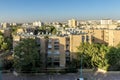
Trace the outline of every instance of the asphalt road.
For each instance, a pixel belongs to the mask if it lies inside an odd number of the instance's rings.
[[[79,78],[79,74],[60,74],[62,75],[58,74],[48,75],[42,75],[44,74],[40,75],[33,75],[35,76],[31,75],[18,75],[16,76],[11,73],[6,73],[2,74],[2,80],[76,80],[74,79]],[[120,80],[120,73],[117,72],[113,73],[100,73],[86,72],[87,73],[83,73],[83,77],[88,79],[84,79],[87,80]]]

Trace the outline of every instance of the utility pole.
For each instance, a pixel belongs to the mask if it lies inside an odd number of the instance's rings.
[[[83,58],[81,54],[81,64],[80,62],[81,66],[80,71],[80,76],[79,80],[84,80],[82,73],[82,62]]]
[[[2,62],[0,58],[0,80],[2,80]]]

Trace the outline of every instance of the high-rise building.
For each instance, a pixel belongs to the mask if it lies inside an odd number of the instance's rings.
[[[70,19],[72,20],[68,20],[68,26],[71,27],[75,27],[73,28],[77,27],[77,21],[74,19]]]

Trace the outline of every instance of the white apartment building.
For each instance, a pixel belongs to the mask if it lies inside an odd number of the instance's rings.
[[[33,21],[33,26],[36,26],[41,27],[42,26],[42,22],[40,21],[35,21],[34,23]]]
[[[9,24],[5,22],[6,23],[1,23],[2,27],[5,28],[9,27]]]
[[[103,25],[108,24],[112,24],[112,20],[110,19],[102,19],[104,20],[100,20],[100,24]]]

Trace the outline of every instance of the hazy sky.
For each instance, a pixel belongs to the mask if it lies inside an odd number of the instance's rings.
[[[120,19],[120,0],[0,0],[0,22],[29,22],[37,20],[46,21],[66,21],[68,19],[74,18],[78,20],[91,19],[103,19],[107,18],[116,19]]]

